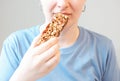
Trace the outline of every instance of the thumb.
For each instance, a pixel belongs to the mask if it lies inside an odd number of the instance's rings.
[[[31,44],[32,49],[33,48],[39,45],[40,43],[41,34],[39,34],[39,35],[35,37]]]

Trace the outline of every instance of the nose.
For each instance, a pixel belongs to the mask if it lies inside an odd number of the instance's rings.
[[[69,1],[67,0],[57,0],[57,7],[61,9],[62,10],[68,8],[69,4]]]

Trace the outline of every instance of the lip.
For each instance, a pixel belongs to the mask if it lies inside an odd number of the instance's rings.
[[[71,13],[63,13],[61,14],[67,15],[71,15]]]
[[[61,13],[65,15],[72,15],[72,13],[66,12],[56,12],[52,14]]]

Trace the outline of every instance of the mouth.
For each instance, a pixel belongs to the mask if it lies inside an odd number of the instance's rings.
[[[53,15],[59,13],[61,13],[67,16],[73,15],[71,14],[73,13],[65,12],[57,12],[53,13]]]

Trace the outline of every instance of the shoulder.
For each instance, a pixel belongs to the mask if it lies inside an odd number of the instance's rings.
[[[108,44],[108,45],[112,43],[112,40],[106,36],[102,34],[89,30],[85,28],[82,28],[82,29],[88,38],[88,40],[90,40],[95,43],[97,43],[97,45],[103,45],[103,46]]]
[[[105,63],[107,58],[109,57],[107,56],[114,56],[115,55],[115,51],[114,47],[113,42],[111,39],[106,36],[103,35],[90,30],[83,28],[84,33],[86,33],[88,40],[90,44],[90,48],[91,46],[96,53],[97,55],[98,56],[103,59],[104,63]]]
[[[10,36],[14,36],[21,37],[26,36],[30,36],[38,34],[39,30],[38,31],[39,25],[35,26],[33,26],[29,28],[23,29],[17,31],[12,33]]]
[[[10,42],[14,40],[14,41],[17,40],[15,41],[20,40],[21,40],[25,38],[28,38],[33,37],[33,36],[38,34],[38,30],[37,30],[39,26],[38,24],[37,26],[33,26],[29,28],[18,30],[10,34],[5,40],[5,42],[8,41]]]
[[[89,45],[88,48],[89,46],[91,50],[95,53],[96,53],[97,56],[101,59],[101,57],[104,61],[104,64],[109,55],[112,56],[113,53],[114,56],[115,52],[114,54],[115,51],[113,43],[111,39],[103,35],[90,30],[84,28],[82,29],[84,33],[86,36],[87,37],[85,37],[87,41],[86,40],[87,43],[85,44]],[[112,53],[110,53],[111,51]]]
[[[36,38],[36,34],[37,35],[39,30],[37,30],[38,28],[38,26],[34,26],[29,28],[19,30],[12,33],[5,39],[3,43],[2,48],[6,48],[4,47],[9,48],[16,50],[20,48],[20,49],[24,49],[25,45],[26,46],[28,47],[31,43],[34,38],[35,36]]]

